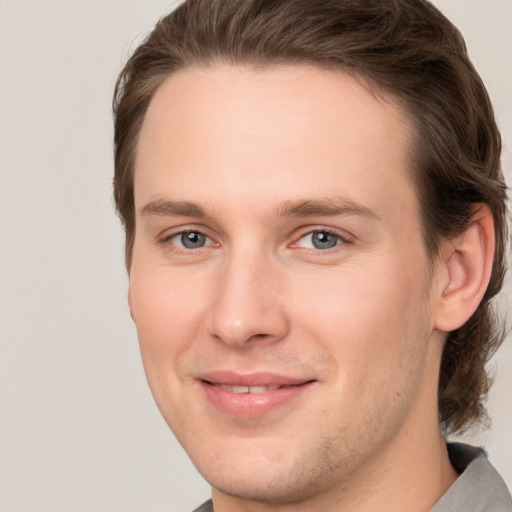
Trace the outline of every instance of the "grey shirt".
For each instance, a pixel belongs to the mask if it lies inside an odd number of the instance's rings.
[[[512,502],[511,497],[504,481],[488,460],[485,453],[482,449],[459,443],[450,443],[448,449],[451,463],[455,470],[461,474],[450,488],[433,507],[430,512],[458,512],[462,511],[473,512],[512,512]]]
[[[488,460],[483,450],[461,443],[452,443],[447,445],[451,463],[460,476],[429,512],[512,512],[512,501],[508,490],[503,480]],[[198,508],[193,512],[213,512],[213,507],[211,499]]]

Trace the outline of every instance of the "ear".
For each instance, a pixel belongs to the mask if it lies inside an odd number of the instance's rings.
[[[441,331],[449,332],[459,328],[470,318],[477,308],[486,290],[491,275],[495,246],[495,234],[493,217],[487,205],[479,204],[474,207],[471,220],[465,231],[456,237],[442,242],[439,253],[438,270],[438,295],[434,319],[436,328]]]

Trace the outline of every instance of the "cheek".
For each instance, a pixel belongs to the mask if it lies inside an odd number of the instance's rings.
[[[145,272],[135,268],[130,277],[130,302],[134,320],[136,324],[142,357],[147,379],[154,394],[172,384],[179,374],[177,370],[182,354],[186,352],[193,340],[197,338],[199,330],[204,323],[203,318],[206,291],[197,283],[185,278],[183,274],[177,275],[159,270]]]
[[[172,272],[168,270],[155,268],[151,270],[137,269],[133,270],[130,277],[130,300],[131,308],[138,332],[143,335],[141,342],[148,342],[156,344],[166,344],[166,339],[172,338],[183,339],[183,334],[194,325],[193,321],[200,311],[200,305],[205,302],[206,290],[201,285],[201,280],[188,279],[185,272]]]
[[[179,431],[182,422],[187,423],[191,408],[188,394],[183,392],[183,386],[188,384],[179,370],[194,340],[199,336],[198,331],[204,323],[201,318],[202,312],[199,307],[204,301],[205,291],[196,283],[184,278],[182,273],[176,276],[161,270],[150,270],[146,272],[134,266],[130,276],[130,300],[137,331],[145,374],[153,397],[162,415],[174,431]]]
[[[371,265],[364,265],[360,271],[355,267],[337,274],[311,280],[301,286],[302,293],[293,292],[292,296],[297,297],[295,314],[310,338],[318,340],[335,361],[339,372],[351,379],[360,378],[361,383],[368,381],[368,375],[381,380],[388,378],[409,358],[411,350],[416,350],[415,343],[423,343],[424,350],[428,336],[426,324],[428,306],[424,292],[424,283],[418,283],[418,279],[404,271],[399,264],[392,266],[379,265],[377,271],[373,272]]]

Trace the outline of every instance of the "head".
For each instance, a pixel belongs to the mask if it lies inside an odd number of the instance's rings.
[[[115,198],[117,208],[126,230],[126,264],[130,273],[138,226],[134,190],[141,133],[152,102],[164,97],[173,80],[188,88],[193,83],[182,78],[211,73],[213,82],[222,83],[224,69],[238,69],[245,77],[240,86],[248,87],[250,71],[256,75],[269,77],[283,69],[305,70],[314,69],[317,73],[336,74],[359,85],[382,106],[392,105],[407,127],[403,152],[407,157],[407,172],[417,205],[419,233],[430,272],[422,296],[428,297],[443,243],[455,239],[467,230],[478,211],[489,211],[494,225],[495,251],[488,285],[481,301],[465,323],[446,334],[440,367],[437,398],[440,423],[446,432],[461,431],[484,416],[483,400],[490,386],[484,365],[502,341],[502,333],[493,316],[491,301],[501,288],[505,263],[506,223],[505,187],[500,169],[500,136],[486,90],[468,57],[462,35],[432,4],[422,0],[357,1],[353,0],[288,0],[278,1],[244,0],[193,0],[186,2],[160,21],[145,41],[135,50],[118,79],[114,100],[115,124]]]

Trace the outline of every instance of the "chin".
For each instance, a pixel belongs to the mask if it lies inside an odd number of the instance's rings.
[[[256,475],[254,473],[246,478],[211,478],[209,482],[216,492],[248,502],[252,502],[265,503],[271,505],[287,505],[307,500],[313,494],[311,482],[305,482],[296,475],[291,476],[288,474],[275,478],[262,478],[263,475]]]
[[[306,501],[318,493],[330,487],[339,477],[341,467],[328,454],[329,447],[317,447],[317,453],[307,456],[288,449],[285,453],[295,453],[295,459],[285,457],[277,450],[266,451],[255,449],[249,453],[245,451],[236,455],[232,452],[222,457],[213,458],[208,462],[204,460],[196,461],[196,467],[205,479],[214,488],[214,497],[216,492],[242,500],[278,505],[284,505]]]

